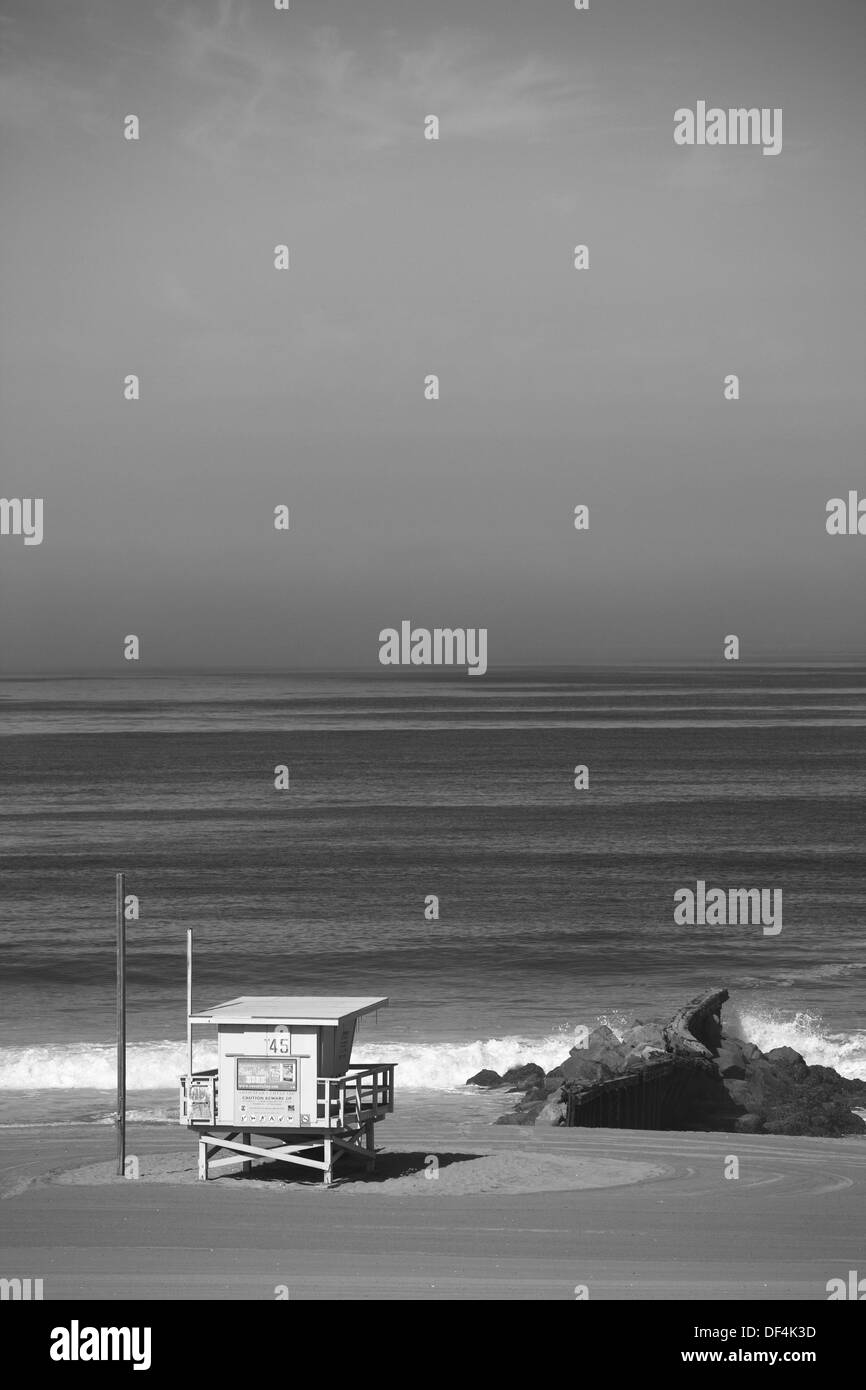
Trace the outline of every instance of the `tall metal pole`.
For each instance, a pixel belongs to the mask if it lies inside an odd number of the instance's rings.
[[[192,979],[193,957],[193,933],[192,928],[187,928],[187,1059],[188,1063],[187,1070],[187,1097],[189,1097],[192,1079],[193,1063],[192,1025],[191,1021],[192,1011]]]
[[[125,1170],[126,1123],[126,984],[125,873],[116,873],[116,945],[117,979],[116,1017],[117,1037],[117,1092],[116,1139],[117,1175],[123,1177]]]

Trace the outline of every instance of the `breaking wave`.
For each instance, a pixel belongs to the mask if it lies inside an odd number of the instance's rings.
[[[562,1061],[576,1041],[574,1029],[561,1028],[539,1037],[517,1034],[471,1041],[377,1041],[356,1051],[354,1061],[391,1061],[398,1064],[397,1083],[400,1089],[446,1091],[462,1088],[468,1077],[487,1067],[502,1074],[511,1066],[534,1061],[548,1071]],[[829,1066],[848,1078],[866,1078],[866,1030],[829,1032],[818,1014],[802,1011],[792,1016],[781,1011],[744,1006],[725,1009],[725,1029],[752,1042],[765,1051],[786,1045],[797,1050],[809,1064]],[[86,1043],[0,1048],[0,1091],[113,1091],[116,1083],[116,1056],[114,1046]],[[129,1044],[127,1055],[127,1085],[130,1092],[175,1090],[180,1074],[186,1070],[186,1047],[183,1041],[163,1040]],[[195,1064],[198,1069],[217,1065],[215,1049],[203,1043],[196,1046]],[[620,1035],[626,1019],[607,1016],[599,1019]]]
[[[484,1067],[501,1072],[516,1064],[532,1060],[549,1069],[561,1062],[575,1041],[574,1032],[562,1030],[540,1038],[519,1035],[465,1042],[377,1042],[356,1051],[355,1061],[392,1061],[398,1063],[397,1082],[404,1089],[448,1090],[463,1086],[467,1078]],[[85,1090],[114,1090],[116,1083],[116,1054],[113,1045],[80,1044],[0,1048],[0,1091]],[[186,1067],[186,1048],[183,1042],[164,1040],[129,1044],[127,1051],[127,1086],[130,1091],[174,1089]],[[196,1046],[195,1068],[216,1066],[215,1049]]]
[[[778,1010],[744,1006],[724,1011],[723,1019],[726,1030],[756,1045],[764,1052],[780,1047],[789,1047],[800,1053],[808,1064],[833,1068],[841,1075],[851,1079],[866,1079],[866,1030],[829,1032],[819,1014],[801,1010],[794,1015]]]

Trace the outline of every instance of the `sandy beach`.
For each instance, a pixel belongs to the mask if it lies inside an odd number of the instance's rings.
[[[590,1299],[826,1300],[826,1281],[862,1266],[862,1233],[866,1225],[866,1142],[846,1140],[689,1133],[477,1127],[438,1152],[429,1134],[393,1120],[374,1181],[365,1181],[358,1169],[328,1192],[312,1184],[222,1178],[205,1185],[194,1180],[195,1140],[178,1128],[130,1126],[128,1151],[141,1159],[141,1181],[112,1179],[113,1132],[103,1127],[5,1130],[0,1223],[4,1268],[44,1280],[45,1299],[272,1299],[283,1285],[292,1299],[574,1299],[576,1286],[586,1284]],[[729,1154],[739,1158],[739,1178],[723,1176]],[[431,1154],[439,1157],[439,1179],[425,1178]]]

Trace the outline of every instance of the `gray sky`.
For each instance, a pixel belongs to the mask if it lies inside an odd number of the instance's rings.
[[[142,3],[138,0],[0,0],[3,222],[0,231],[0,495],[45,497],[44,544],[0,537],[0,671],[118,669],[125,633],[141,637],[142,667],[377,667],[378,630],[400,624],[488,627],[490,665],[717,659],[725,633],[739,633],[744,660],[863,656],[865,538],[826,535],[825,501],[866,484],[863,462],[863,74],[866,9],[861,0],[592,0],[587,14],[560,0],[293,0],[287,15],[266,0]],[[708,104],[784,108],[784,149],[773,159],[754,148],[678,148],[672,140],[675,108]],[[142,400],[123,401],[125,373],[141,375]],[[740,374],[741,401],[723,401],[723,377]],[[291,532],[273,531],[276,504],[291,506]],[[273,270],[273,246],[289,244],[292,270]],[[575,504],[590,505],[590,532],[572,529]],[[573,246],[590,245],[590,271],[573,270]],[[441,400],[424,401],[423,378],[440,375]],[[141,119],[139,143],[122,139],[128,112]],[[422,139],[428,113],[442,122],[438,144]]]

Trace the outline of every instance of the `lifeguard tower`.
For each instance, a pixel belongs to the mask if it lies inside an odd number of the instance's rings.
[[[241,996],[194,1015],[191,1010],[191,943],[188,973],[188,1073],[180,1078],[180,1123],[199,1132],[199,1180],[241,1162],[246,1173],[254,1160],[281,1161],[320,1170],[329,1186],[336,1162],[347,1153],[359,1155],[371,1166],[375,1164],[374,1123],[393,1111],[393,1063],[352,1063],[351,1054],[358,1019],[389,1004],[387,998],[331,996]],[[217,1029],[218,1067],[196,1072],[192,1064],[193,1028],[206,1026]],[[322,1158],[310,1156],[321,1149]]]

